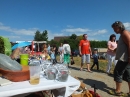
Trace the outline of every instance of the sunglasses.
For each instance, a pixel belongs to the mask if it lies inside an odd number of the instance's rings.
[[[117,22],[116,20],[115,24],[119,24],[118,20]]]

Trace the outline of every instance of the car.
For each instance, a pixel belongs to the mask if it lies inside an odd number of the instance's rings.
[[[100,53],[99,55],[99,59],[107,59],[107,54],[105,53]]]
[[[80,50],[72,50],[72,56],[80,56],[79,51]]]

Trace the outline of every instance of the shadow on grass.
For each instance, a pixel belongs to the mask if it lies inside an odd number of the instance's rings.
[[[80,71],[80,66],[69,65],[69,68],[72,69]],[[83,68],[84,69],[81,71],[86,71],[87,69],[88,68]]]
[[[85,83],[87,85],[91,86],[93,89],[94,83],[97,90],[98,89],[107,93],[110,94],[109,91],[110,90],[114,90],[114,89],[106,85],[104,82],[91,79],[85,79],[78,77],[78,79],[83,81],[83,83]]]
[[[80,71],[80,68],[79,67],[75,67],[71,65],[69,65],[70,70],[71,69],[78,70]]]
[[[104,70],[100,70],[92,69],[93,72],[96,72],[105,73]]]
[[[94,69],[91,71],[95,72],[100,73],[107,73],[103,70],[99,70]],[[107,76],[113,77],[113,74],[111,73],[106,75],[109,75]]]
[[[69,65],[69,68],[72,69],[80,71],[80,67],[78,66]],[[92,69],[93,72],[102,73],[107,73],[103,70],[100,70]],[[87,71],[87,68],[83,68],[82,72],[83,71]],[[108,76],[113,77],[113,74],[108,74]]]

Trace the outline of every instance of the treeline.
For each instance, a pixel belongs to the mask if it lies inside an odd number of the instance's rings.
[[[76,34],[72,34],[71,36],[66,38],[60,39],[60,41],[56,41],[52,39],[51,41],[48,41],[48,33],[46,29],[45,32],[44,30],[41,34],[40,31],[36,31],[34,38],[35,41],[47,41],[47,44],[48,42],[51,46],[56,45],[58,48],[60,45],[60,43],[64,43],[64,40],[68,41],[68,42],[70,45],[72,50],[77,49],[78,49],[79,43],[82,38],[82,34],[81,36],[77,36]],[[107,48],[107,41],[90,41],[91,47],[92,48]]]

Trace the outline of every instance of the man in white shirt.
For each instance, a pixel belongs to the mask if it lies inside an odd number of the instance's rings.
[[[66,40],[65,40],[63,45],[63,49],[64,59],[64,64],[68,64],[68,67],[70,63],[70,59],[71,51],[70,46]]]

